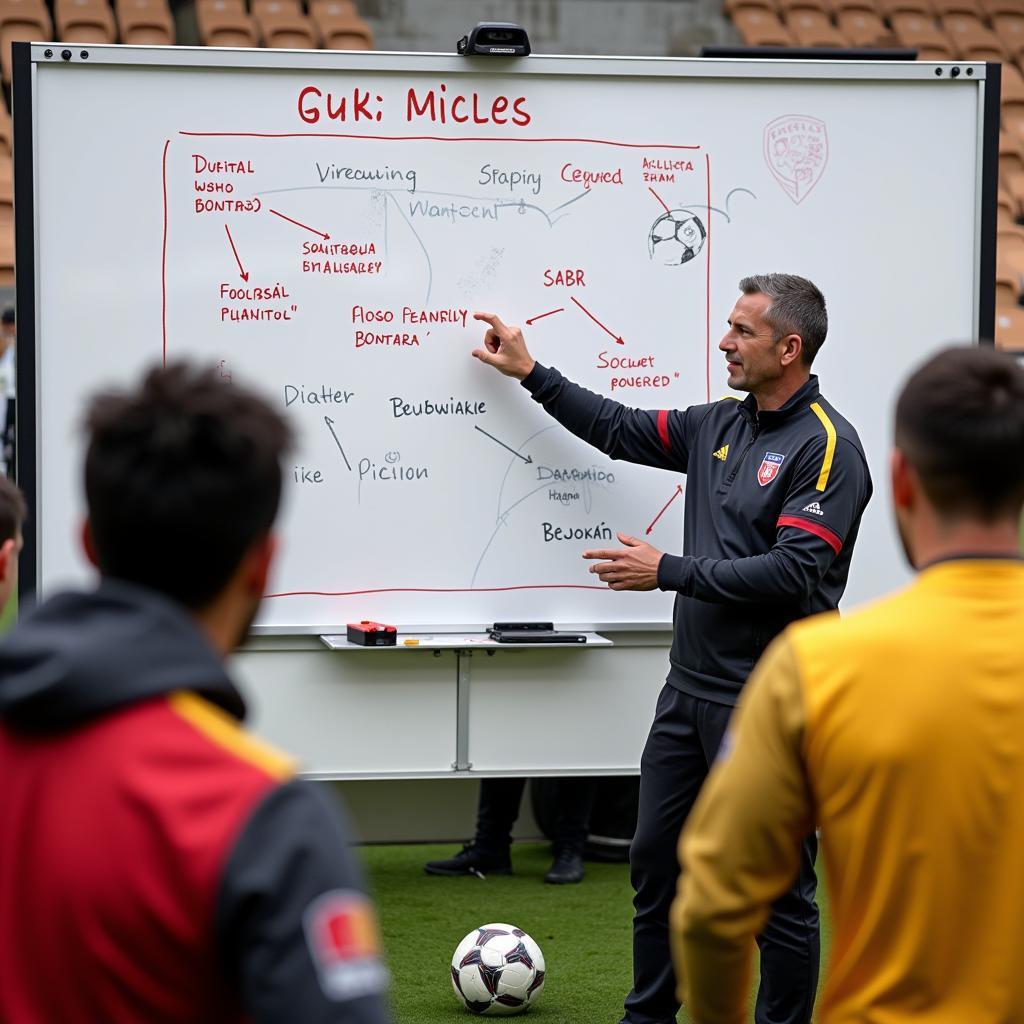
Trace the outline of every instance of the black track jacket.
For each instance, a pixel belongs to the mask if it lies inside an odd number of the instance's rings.
[[[682,555],[664,554],[658,569],[658,587],[676,593],[669,684],[693,696],[733,706],[746,679],[769,642],[795,619],[836,608],[844,590],[860,520],[872,492],[868,467],[856,430],[821,396],[815,375],[779,410],[758,412],[753,395],[740,402],[731,398],[682,410],[637,410],[590,392],[538,363],[522,385],[562,426],[612,458],[687,474]]]

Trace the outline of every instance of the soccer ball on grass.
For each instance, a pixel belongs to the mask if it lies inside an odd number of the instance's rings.
[[[451,982],[456,995],[471,1012],[481,1015],[511,1015],[525,1011],[539,996],[545,983],[545,961],[540,948],[528,934],[512,925],[493,922],[474,929],[457,946],[451,961]]]

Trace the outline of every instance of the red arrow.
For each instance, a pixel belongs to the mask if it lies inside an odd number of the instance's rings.
[[[670,213],[669,207],[665,203],[654,189],[649,186],[649,190],[665,210],[666,213]]]
[[[659,512],[650,525],[646,528],[646,534],[649,535],[657,522],[672,503],[682,492],[682,486],[678,484],[676,490],[668,501]]]
[[[584,313],[607,333],[615,339],[616,343],[625,345],[621,337],[616,335],[610,330],[579,302],[574,297],[570,296],[571,299]]]
[[[526,320],[526,324],[531,326],[540,319],[564,311],[564,307],[557,309],[539,315]]]
[[[293,219],[273,209],[268,208],[269,212],[285,220],[317,235],[326,240],[330,238],[329,234],[319,231],[307,225]]]
[[[243,281],[248,281],[249,277],[248,273],[245,270],[239,257],[228,226],[225,223],[225,230],[230,244],[240,271],[240,275]]]

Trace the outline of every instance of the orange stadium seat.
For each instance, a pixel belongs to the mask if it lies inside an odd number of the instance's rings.
[[[949,39],[939,30],[931,16],[915,12],[900,12],[892,15],[890,19],[894,33],[901,45],[921,50],[928,48],[934,51],[941,51],[942,55],[937,59],[950,59],[953,55],[953,48]]]
[[[372,50],[374,46],[373,34],[368,24],[349,10],[351,5],[339,0],[313,0],[310,11],[310,16],[319,31],[324,48],[336,50]]]
[[[797,40],[812,32],[834,30],[830,17],[824,11],[801,8],[787,12],[786,17],[786,25]]]
[[[13,150],[12,122],[5,101],[0,96],[0,159],[11,157]]]
[[[303,49],[315,49],[319,42],[314,24],[302,12],[297,0],[254,0],[252,12],[264,46],[272,48]]]
[[[777,6],[774,0],[725,0],[724,9],[727,16],[735,23],[737,13],[746,10],[757,10],[772,14],[777,14]]]
[[[1018,226],[1001,228],[997,230],[997,260],[1002,262],[1017,275],[1018,282],[1024,275],[1024,228]]]
[[[146,45],[173,45],[175,41],[174,23],[165,0],[117,0],[116,13],[122,42],[127,44]]]
[[[79,43],[114,43],[117,39],[117,32],[113,13],[106,0],[56,0],[54,10],[57,34],[60,41]]]
[[[998,38],[989,29],[985,28],[976,16],[961,13],[947,14],[942,20],[943,28],[961,59],[1002,60],[1004,55],[1003,48]]]
[[[203,0],[196,7],[197,26],[201,43],[205,46],[236,47],[256,47],[258,43],[258,36],[255,24],[242,5],[240,0]]]
[[[29,41],[43,39],[51,39],[53,31],[50,15],[42,0],[0,0],[0,75],[5,85],[11,81],[12,63],[11,44],[16,41]]]
[[[877,5],[880,13],[892,23],[894,16],[904,14],[914,14],[934,20],[934,13],[929,0],[877,0]]]
[[[980,4],[979,0],[931,0],[932,6],[937,16],[944,20],[950,15],[960,14],[972,16],[980,23],[984,21],[986,15]]]
[[[1015,14],[1002,12],[992,16],[992,26],[1003,47],[1005,53],[1009,56],[1016,57],[1024,50],[1024,11]]]
[[[1017,146],[1024,142],[1024,81],[1013,65],[1003,64],[1003,70],[1001,105],[1001,119],[1004,132],[1012,138]],[[1000,139],[1000,153],[1002,154],[1005,140]],[[1007,148],[1013,148],[1006,142]]]
[[[1010,264],[1003,260],[997,258],[996,279],[996,306],[1001,307],[1016,307],[1019,303],[1021,277]]]
[[[1003,349],[1011,351],[1024,351],[1024,308],[1002,307],[996,309],[996,333],[995,342],[997,347]]]
[[[837,10],[836,19],[838,30],[855,46],[871,47],[881,45],[889,39],[890,32],[877,12],[860,9]]]
[[[0,228],[0,285],[11,286],[15,285],[14,268],[14,240],[13,229]]]
[[[991,19],[1000,14],[1024,14],[1024,2],[1021,0],[979,0],[981,6],[985,14]]]
[[[743,38],[750,45],[762,45],[759,40],[766,36],[791,40],[788,30],[784,27],[777,14],[762,9],[742,8],[733,16],[733,22]]]

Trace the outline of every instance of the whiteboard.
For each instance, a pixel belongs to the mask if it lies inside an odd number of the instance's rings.
[[[959,78],[928,64],[719,61],[534,57],[514,61],[429,55],[95,47],[62,62],[57,44],[22,48],[15,90],[18,154],[17,183],[19,286],[36,313],[20,320],[35,354],[22,369],[32,374],[35,526],[28,585],[46,593],[87,575],[75,538],[82,513],[80,424],[85,398],[101,386],[128,382],[153,361],[190,357],[215,364],[226,378],[255,386],[290,419],[298,444],[286,468],[281,557],[256,627],[273,632],[331,632],[356,617],[419,627],[471,627],[501,619],[544,619],[592,629],[668,624],[671,595],[610,592],[588,574],[583,549],[617,545],[616,530],[643,537],[663,551],[680,549],[685,477],[614,462],[567,434],[517,384],[470,358],[484,332],[471,313],[487,309],[524,326],[533,355],[591,389],[645,408],[679,408],[726,394],[724,362],[716,347],[744,274],[782,270],[811,277],[826,295],[832,328],[815,366],[824,393],[860,430],[876,486],[854,557],[846,605],[898,585],[905,573],[887,508],[886,465],[892,398],[907,370],[944,341],[976,338],[988,312],[983,213],[995,200],[982,182],[986,65],[962,65]]]

